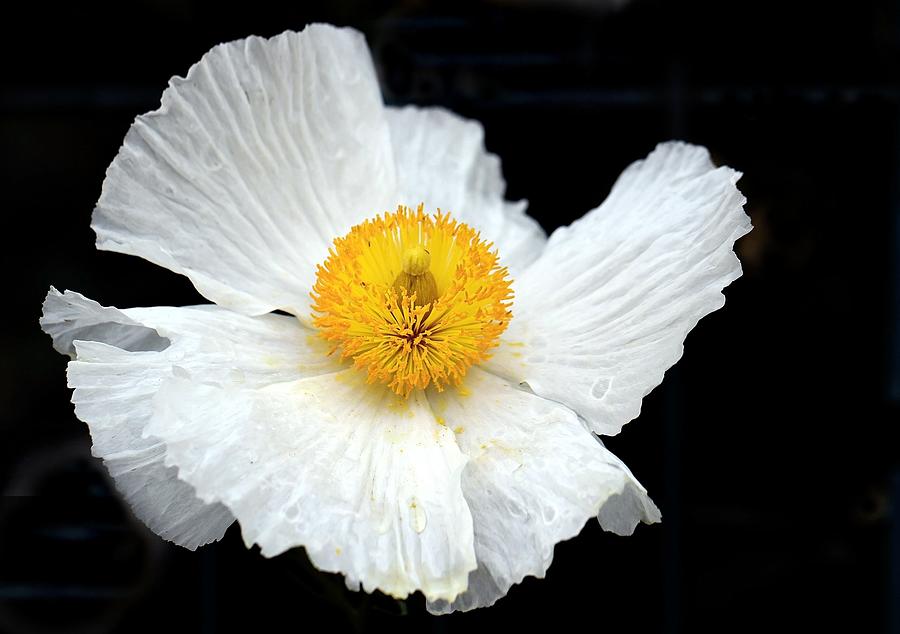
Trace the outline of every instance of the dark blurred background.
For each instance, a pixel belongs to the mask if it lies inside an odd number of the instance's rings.
[[[900,463],[895,428],[900,398],[900,2],[879,0],[837,4],[775,1],[509,0],[476,3],[400,2],[247,2],[146,0],[116,3],[20,3],[4,9],[0,55],[0,126],[4,302],[0,388],[0,632],[186,632],[364,630],[459,632],[581,627],[604,632],[744,632],[771,631],[900,632]],[[112,490],[102,466],[90,457],[88,429],[74,417],[61,358],[37,326],[41,302],[50,283],[119,307],[203,302],[185,279],[136,258],[95,251],[89,221],[105,172],[135,115],[154,109],[170,75],[182,75],[211,45],[251,34],[271,35],[314,21],[352,25],[365,32],[378,66],[387,103],[440,104],[485,123],[487,148],[502,157],[510,199],[529,198],[531,212],[549,232],[600,203],[622,169],[664,139],[679,138],[708,146],[716,160],[746,173],[740,183],[755,230],[737,244],[745,275],[726,290],[727,303],[689,335],[683,360],[645,401],[643,415],[606,444],[633,469],[662,509],[664,522],[619,539],[590,522],[579,537],[558,546],[547,580],[528,579],[492,608],[436,620],[426,615],[419,595],[405,602],[346,592],[339,577],[313,572],[298,552],[270,560],[244,548],[235,525],[221,542],[192,553],[158,540],[132,518]]]

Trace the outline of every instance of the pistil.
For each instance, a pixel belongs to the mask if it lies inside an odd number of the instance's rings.
[[[414,297],[415,306],[425,306],[435,301],[438,297],[435,277],[429,269],[431,261],[430,253],[421,245],[405,248],[402,257],[402,270],[395,279],[392,286],[400,295],[405,289],[407,296]]]

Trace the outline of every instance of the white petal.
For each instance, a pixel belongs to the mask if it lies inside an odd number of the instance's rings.
[[[166,441],[169,463],[178,466],[179,476],[194,485],[202,500],[224,503],[239,520],[246,544],[258,543],[266,556],[274,556],[296,546],[304,546],[314,564],[322,570],[344,573],[351,588],[361,583],[368,592],[377,588],[399,598],[420,589],[429,600],[452,600],[466,588],[468,573],[475,568],[471,517],[462,494],[459,478],[465,461],[449,431],[435,422],[422,395],[401,402],[383,386],[366,386],[362,374],[353,370],[254,390],[202,385],[185,378],[169,380],[157,399],[159,409],[148,430]]]
[[[394,206],[395,177],[389,136],[377,80],[363,35],[353,30],[313,24],[300,33],[287,32],[269,39],[252,37],[214,47],[183,78],[173,78],[163,94],[160,109],[137,118],[109,169],[93,219],[98,248],[138,255],[190,278],[202,295],[219,304],[247,314],[260,314],[281,308],[306,319],[316,264],[323,260],[333,239],[364,218]]]
[[[99,343],[80,342],[76,343],[78,359],[69,363],[69,386],[75,389],[73,400],[77,417],[88,424],[93,442],[92,453],[103,460],[118,489],[128,502],[137,517],[160,536],[179,545],[192,549],[221,538],[234,519],[230,512],[222,504],[206,504],[196,496],[193,487],[178,479],[176,470],[164,465],[165,447],[158,439],[142,437],[152,412],[152,398],[159,384],[161,372],[159,368],[145,362],[145,356],[158,353],[129,352]]]
[[[73,399],[78,417],[89,425],[93,442],[92,454],[103,459],[119,490],[130,504],[136,516],[161,537],[191,549],[219,539],[234,519],[226,508],[220,504],[208,505],[197,498],[192,487],[178,479],[174,470],[162,464],[165,448],[159,441],[141,437],[149,417],[154,385],[153,371],[148,372],[139,362],[148,356],[156,356],[171,343],[114,308],[106,308],[76,293],[61,294],[52,288],[45,301],[41,325],[53,338],[55,349],[80,360],[69,363],[69,386],[76,388]],[[110,344],[85,344],[84,340],[105,341]],[[92,346],[99,346],[99,356],[93,356]]]
[[[721,290],[742,273],[733,249],[733,242],[752,228],[742,208],[745,200],[734,184],[741,175],[727,167],[714,167],[705,148],[669,142],[625,170],[605,202],[570,227],[558,229],[551,237],[542,256],[517,280],[513,319],[488,369],[518,382],[526,382],[535,393],[568,405],[588,421],[594,432],[614,435],[640,412],[641,399],[662,381],[664,372],[681,357],[685,336],[700,318],[725,304]]]
[[[659,522],[659,512],[627,468],[588,431],[570,409],[527,392],[496,376],[473,367],[467,376],[465,396],[454,390],[428,394],[434,411],[448,428],[456,429],[459,446],[469,459],[462,477],[463,490],[473,517],[478,569],[470,575],[468,591],[453,602],[436,602],[429,605],[431,612],[442,613],[491,605],[527,575],[543,577],[551,563],[555,543],[575,536],[589,518],[598,515],[603,528],[622,534],[630,534],[638,522]]]
[[[320,338],[315,331],[302,326],[295,317],[272,314],[250,317],[212,305],[178,308],[159,307],[124,309],[123,313],[171,340],[174,344],[161,358],[170,365],[189,372],[206,383],[233,384],[249,387],[259,387],[298,378],[332,373],[342,368],[338,354],[330,355],[331,345]]]
[[[465,119],[440,108],[418,108],[409,106],[401,109],[388,107],[387,114],[396,163],[401,202],[412,207],[422,203],[432,212],[439,208],[480,231],[483,237],[497,246],[502,263],[515,275],[539,256],[547,238],[539,224],[525,213],[526,201],[511,203],[504,199],[506,185],[502,176],[499,157],[484,150],[484,130],[479,122]]]
[[[54,349],[75,359],[75,349],[73,344],[75,340],[90,341],[94,340],[101,341],[125,350],[133,351],[162,350],[169,346],[170,342],[158,334],[156,330],[142,325],[115,308],[107,308],[77,293],[69,291],[62,295],[52,286],[44,302],[40,324],[43,330],[52,337]]]
[[[322,346],[294,318],[271,315],[252,319],[217,307],[116,309],[104,307],[78,294],[51,289],[45,302],[41,325],[54,339],[55,348],[76,358],[69,365],[68,376],[77,416],[90,426],[94,455],[103,459],[118,487],[141,520],[162,537],[190,548],[219,539],[234,518],[222,504],[206,504],[196,497],[193,487],[177,478],[176,470],[164,465],[165,447],[158,439],[144,436],[152,410],[152,400],[161,383],[175,373],[192,372],[208,382],[257,386],[335,370],[336,361],[325,356]]]

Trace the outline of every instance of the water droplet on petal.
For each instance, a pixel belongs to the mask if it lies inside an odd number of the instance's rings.
[[[178,365],[172,367],[172,374],[177,378],[186,380],[190,380],[190,375],[186,369]]]

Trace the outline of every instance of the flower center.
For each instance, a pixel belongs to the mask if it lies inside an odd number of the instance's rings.
[[[433,383],[439,391],[448,385],[458,385],[471,365],[485,360],[509,322],[512,293],[507,269],[500,266],[497,255],[475,230],[439,211],[436,215],[425,214],[421,204],[415,212],[401,205],[395,213],[387,213],[353,227],[346,236],[336,239],[326,261],[317,267],[317,279],[313,289],[313,320],[321,336],[340,350],[342,358],[353,358],[355,368],[367,371],[368,381],[386,383],[397,395],[406,396],[415,388],[425,388]]]

